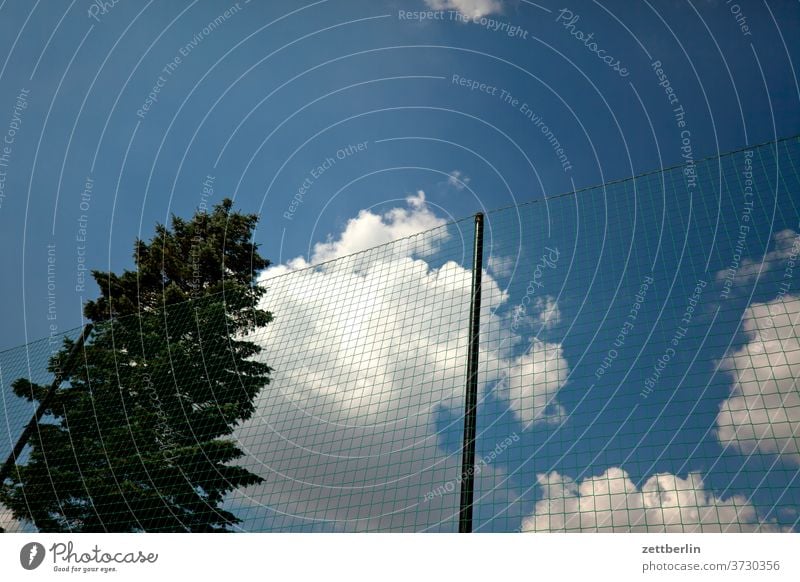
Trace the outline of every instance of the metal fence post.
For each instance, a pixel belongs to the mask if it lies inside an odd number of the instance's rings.
[[[472,525],[474,486],[476,424],[478,387],[478,354],[479,350],[481,295],[483,248],[484,215],[480,212],[475,214],[472,280],[469,325],[470,334],[468,351],[465,404],[464,431],[462,449],[462,461],[459,524],[459,533],[472,533]]]

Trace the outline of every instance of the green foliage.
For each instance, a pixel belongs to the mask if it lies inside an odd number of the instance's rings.
[[[151,242],[136,241],[136,270],[117,274],[93,271],[102,295],[85,306],[85,315],[95,323],[94,330],[46,414],[30,441],[29,455],[0,490],[0,501],[11,508],[16,518],[30,521],[41,531],[225,531],[240,520],[221,506],[227,491],[261,482],[261,478],[234,463],[244,454],[230,436],[237,425],[253,415],[255,397],[269,381],[270,367],[258,360],[259,346],[245,339],[247,333],[270,322],[271,314],[256,307],[263,290],[255,284],[256,275],[269,264],[251,241],[258,216],[235,213],[227,199],[207,214],[198,212],[189,222],[174,217],[170,228],[158,225]],[[13,384],[16,395],[40,402],[48,388],[21,379]],[[53,373],[73,345],[69,340],[50,362]]]

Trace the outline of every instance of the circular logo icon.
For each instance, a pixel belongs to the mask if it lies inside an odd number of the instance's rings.
[[[23,568],[27,570],[33,570],[40,566],[45,557],[45,549],[42,544],[35,542],[31,542],[24,545],[20,552],[20,562]]]

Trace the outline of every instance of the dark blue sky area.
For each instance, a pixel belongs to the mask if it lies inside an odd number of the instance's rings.
[[[412,12],[429,8],[420,2],[348,1],[306,3],[118,3],[104,12],[88,2],[5,2],[0,9],[0,131],[14,130],[4,176],[0,223],[2,242],[2,348],[46,335],[52,322],[62,331],[80,324],[80,302],[96,293],[92,282],[77,290],[79,264],[101,269],[130,267],[132,241],[172,214],[188,215],[201,204],[232,195],[241,209],[263,213],[257,237],[266,255],[276,262],[307,252],[310,244],[337,233],[361,208],[383,208],[421,188],[441,216],[456,216],[597,184],[681,162],[682,130],[695,158],[799,133],[800,99],[793,62],[798,57],[798,5],[791,3],[741,5],[738,22],[729,2],[577,3],[568,8],[547,3],[505,2],[482,21],[463,23],[446,11],[442,20],[419,20]],[[55,245],[55,300],[48,303],[48,244]],[[447,183],[454,169],[469,187]],[[610,67],[594,50],[621,62]],[[202,196],[209,175],[214,189]]]

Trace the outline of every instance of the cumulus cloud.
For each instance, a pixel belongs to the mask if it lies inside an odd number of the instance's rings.
[[[755,508],[741,495],[734,495],[724,499],[707,490],[699,473],[689,473],[685,479],[669,473],[656,474],[647,479],[639,490],[625,471],[618,467],[611,467],[598,477],[588,477],[579,483],[556,471],[536,476],[543,496],[535,505],[534,513],[523,520],[521,530],[527,532],[734,532],[779,531],[777,524],[762,522]]]
[[[407,208],[395,208],[382,215],[375,214],[367,210],[362,210],[356,218],[351,219],[338,239],[316,244],[314,248],[311,263],[319,263],[358,252],[402,238],[445,225],[445,220],[435,215],[427,205],[424,191],[420,190],[416,194],[406,197]],[[421,254],[430,253],[447,235],[446,231],[441,230],[419,240],[425,248],[418,248],[414,251]],[[308,265],[296,264],[294,268]],[[273,274],[280,273],[276,270]]]
[[[498,0],[425,0],[425,2],[432,10],[456,10],[468,18],[479,18],[490,14],[502,12],[502,3]]]
[[[237,437],[249,453],[247,466],[265,479],[265,483],[234,493],[232,502],[242,506],[266,505],[276,528],[290,520],[327,523],[340,530],[418,530],[423,525],[451,529],[458,512],[458,491],[426,500],[426,492],[459,476],[461,455],[447,452],[440,439],[442,432],[461,433],[471,272],[448,257],[461,256],[460,243],[426,205],[422,191],[408,198],[405,206],[379,215],[365,210],[348,223],[341,234],[315,246],[309,263],[342,259],[311,268],[300,258],[267,270],[261,282],[267,289],[262,306],[272,312],[276,320],[248,338],[263,345],[262,359],[275,369],[273,382],[259,394],[255,416],[237,429]],[[490,274],[483,273],[482,319],[487,325],[482,337],[481,363],[494,375],[504,369],[509,380],[508,402],[524,422],[546,421],[562,411],[555,401],[559,386],[568,369],[558,345],[511,336],[508,327],[496,311],[510,300]],[[362,253],[357,251],[404,236],[411,238]],[[442,416],[450,418],[450,426],[436,426]],[[416,231],[434,228],[423,236],[409,236]],[[489,372],[482,372],[481,382],[491,381]]]
[[[721,362],[721,368],[729,373],[733,380],[730,397],[723,402],[716,420],[717,436],[720,442],[746,454],[754,453],[779,454],[787,462],[800,466],[800,387],[797,380],[800,376],[800,296],[786,295],[769,302],[752,304],[744,313],[743,328],[749,340]]]
[[[735,253],[731,264],[727,269],[717,272],[716,281],[726,287],[733,289],[743,287],[755,281],[759,274],[763,277],[766,273],[781,266],[788,260],[795,260],[800,253],[800,234],[790,229],[785,229],[773,234],[773,250],[765,253],[760,259],[740,258],[739,254]],[[745,240],[743,232],[739,234],[740,239]]]
[[[448,185],[460,191],[465,189],[469,184],[471,182],[471,178],[462,173],[460,170],[454,170],[449,173],[447,181]]]

